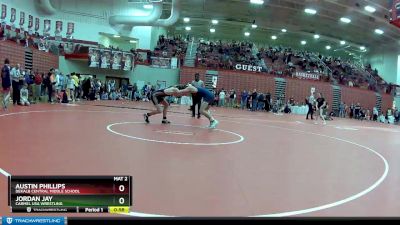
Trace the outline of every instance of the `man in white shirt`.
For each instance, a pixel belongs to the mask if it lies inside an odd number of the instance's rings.
[[[306,103],[308,106],[308,112],[306,117],[307,121],[309,119],[309,115],[311,115],[311,120],[315,119],[313,118],[314,112],[314,108],[315,98],[313,92],[308,98],[308,100],[306,97]]]
[[[225,103],[225,100],[226,94],[224,90],[223,88],[219,94],[219,105],[220,107],[224,107]]]
[[[373,121],[377,121],[379,113],[376,107],[373,107]]]
[[[17,64],[16,67],[12,68],[12,69],[10,72],[11,77],[12,81],[13,95],[13,104],[20,104],[20,81],[24,80],[20,70],[20,64]]]

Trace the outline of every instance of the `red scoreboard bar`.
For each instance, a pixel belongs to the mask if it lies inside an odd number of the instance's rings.
[[[132,205],[132,176],[11,176],[8,181],[9,187],[8,204],[11,208],[11,212],[22,213],[109,213],[127,213]]]

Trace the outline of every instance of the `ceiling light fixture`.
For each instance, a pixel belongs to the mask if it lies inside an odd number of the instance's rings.
[[[384,31],[380,29],[375,29],[375,33],[380,35],[384,34]]]
[[[182,20],[186,23],[190,22],[190,18],[186,17]]]
[[[185,27],[185,29],[186,31],[190,31],[192,29],[190,28],[192,27],[189,26]]]
[[[130,40],[130,43],[137,43],[137,41],[135,40]]]
[[[303,40],[304,41],[301,41],[302,46],[303,45],[306,45],[307,43],[307,42]]]
[[[346,17],[342,17],[341,19],[340,17],[340,21],[344,23],[351,23],[351,19],[350,19]]]
[[[213,28],[211,28],[210,31],[211,33],[215,33],[216,30]]]
[[[346,41],[340,41],[341,46],[342,45],[345,45],[346,43]]]
[[[218,24],[218,20],[215,20],[215,19],[211,21],[213,25],[214,23],[214,25]]]
[[[360,46],[360,50],[364,51],[365,50],[367,49],[363,46]]]
[[[284,33],[286,33],[288,31],[285,29],[280,30]]]
[[[314,39],[319,39],[320,37],[320,35],[316,34],[314,35]]]
[[[250,36],[250,33],[249,32],[245,32],[244,35],[246,36]]]
[[[120,38],[120,35],[114,35],[114,38]]]
[[[273,40],[276,40],[277,38],[278,37],[274,35],[270,38]]]
[[[250,3],[254,4],[258,4],[259,5],[264,4],[264,1],[262,0],[250,0]]]
[[[327,45],[329,46],[326,46],[326,49],[329,50],[331,49],[331,46]]]
[[[372,13],[373,13],[377,10],[373,7],[368,5],[367,6],[366,5],[364,9],[369,12]]]
[[[317,11],[315,9],[307,8],[303,11],[305,11],[305,13],[313,15],[317,13]]]

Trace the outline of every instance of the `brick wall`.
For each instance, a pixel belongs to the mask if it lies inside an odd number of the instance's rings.
[[[252,90],[255,88],[260,91],[274,94],[275,88],[274,77],[270,75],[255,73],[236,71],[221,70],[219,73],[218,84],[217,89],[223,88],[228,90],[233,88],[237,90]],[[311,87],[315,87],[317,92],[321,92],[330,105],[332,105],[333,95],[332,86],[328,83],[316,81],[300,80],[298,79],[286,78],[287,81],[286,92],[287,99],[293,96],[296,102],[304,102],[306,96],[309,96]],[[363,106],[372,110],[376,103],[376,96],[374,92],[357,88],[353,88],[344,86],[341,86],[342,90],[342,99],[347,105],[358,102]],[[192,68],[182,67],[180,73],[180,83],[190,83],[194,78],[194,74],[197,72],[201,74],[201,79],[204,80],[205,69]],[[393,96],[382,94],[382,109],[386,110],[387,108],[391,108],[393,100]]]
[[[266,93],[267,92],[274,93],[275,89],[274,77],[265,74],[255,73],[243,74],[243,72],[232,71],[224,70],[220,70],[218,77],[217,89],[223,88],[227,90],[233,89],[241,91],[245,89],[251,91],[255,88],[259,91]],[[183,67],[180,72],[180,83],[187,83],[191,82],[194,78],[194,73],[200,73],[200,78],[205,81],[205,77],[206,69],[191,68]]]
[[[394,99],[391,95],[386,94],[382,94],[382,111],[385,112],[386,112],[386,110],[393,107],[393,103]],[[396,107],[399,108],[399,106]]]
[[[24,54],[25,51],[23,46],[18,45],[14,42],[10,41],[0,41],[0,63],[1,67],[3,66],[5,58],[9,59],[12,66],[13,66],[19,63],[22,66],[24,66],[25,55]]]
[[[59,68],[59,60],[58,56],[42,51],[36,50],[38,49],[33,49],[33,68],[35,72],[37,68],[39,72],[48,72],[50,68]]]
[[[289,78],[287,79],[286,94],[288,100],[291,97],[293,97],[295,101],[300,102],[305,102],[305,98],[311,95],[311,87],[315,87],[316,93],[322,93],[324,97],[330,106],[332,105],[333,98],[332,91],[332,86],[328,83],[321,82],[317,81],[313,81],[294,79]],[[315,95],[316,99],[319,96]]]
[[[357,104],[355,103],[360,103],[361,105],[362,106],[372,110],[376,103],[376,96],[375,92],[370,91],[357,88],[347,87],[342,86],[342,101],[346,103],[349,107],[351,103]]]
[[[10,41],[0,41],[0,65],[2,66],[6,57],[10,60],[11,66],[13,66],[19,63],[24,69],[25,65],[25,49],[23,46],[19,45],[14,42]],[[41,72],[47,72],[51,68],[58,68],[59,64],[58,56],[35,49],[32,49],[33,55],[33,68],[35,72],[37,68]]]

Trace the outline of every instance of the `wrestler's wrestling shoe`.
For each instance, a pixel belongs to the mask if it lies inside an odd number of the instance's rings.
[[[149,116],[147,114],[147,113],[143,115],[144,117],[144,119],[147,124],[150,123],[149,118]]]
[[[162,124],[170,124],[171,122],[165,119],[163,119],[162,122]]]
[[[209,128],[214,129],[216,128],[219,123],[217,120],[213,120],[215,121],[212,121],[209,127]]]

